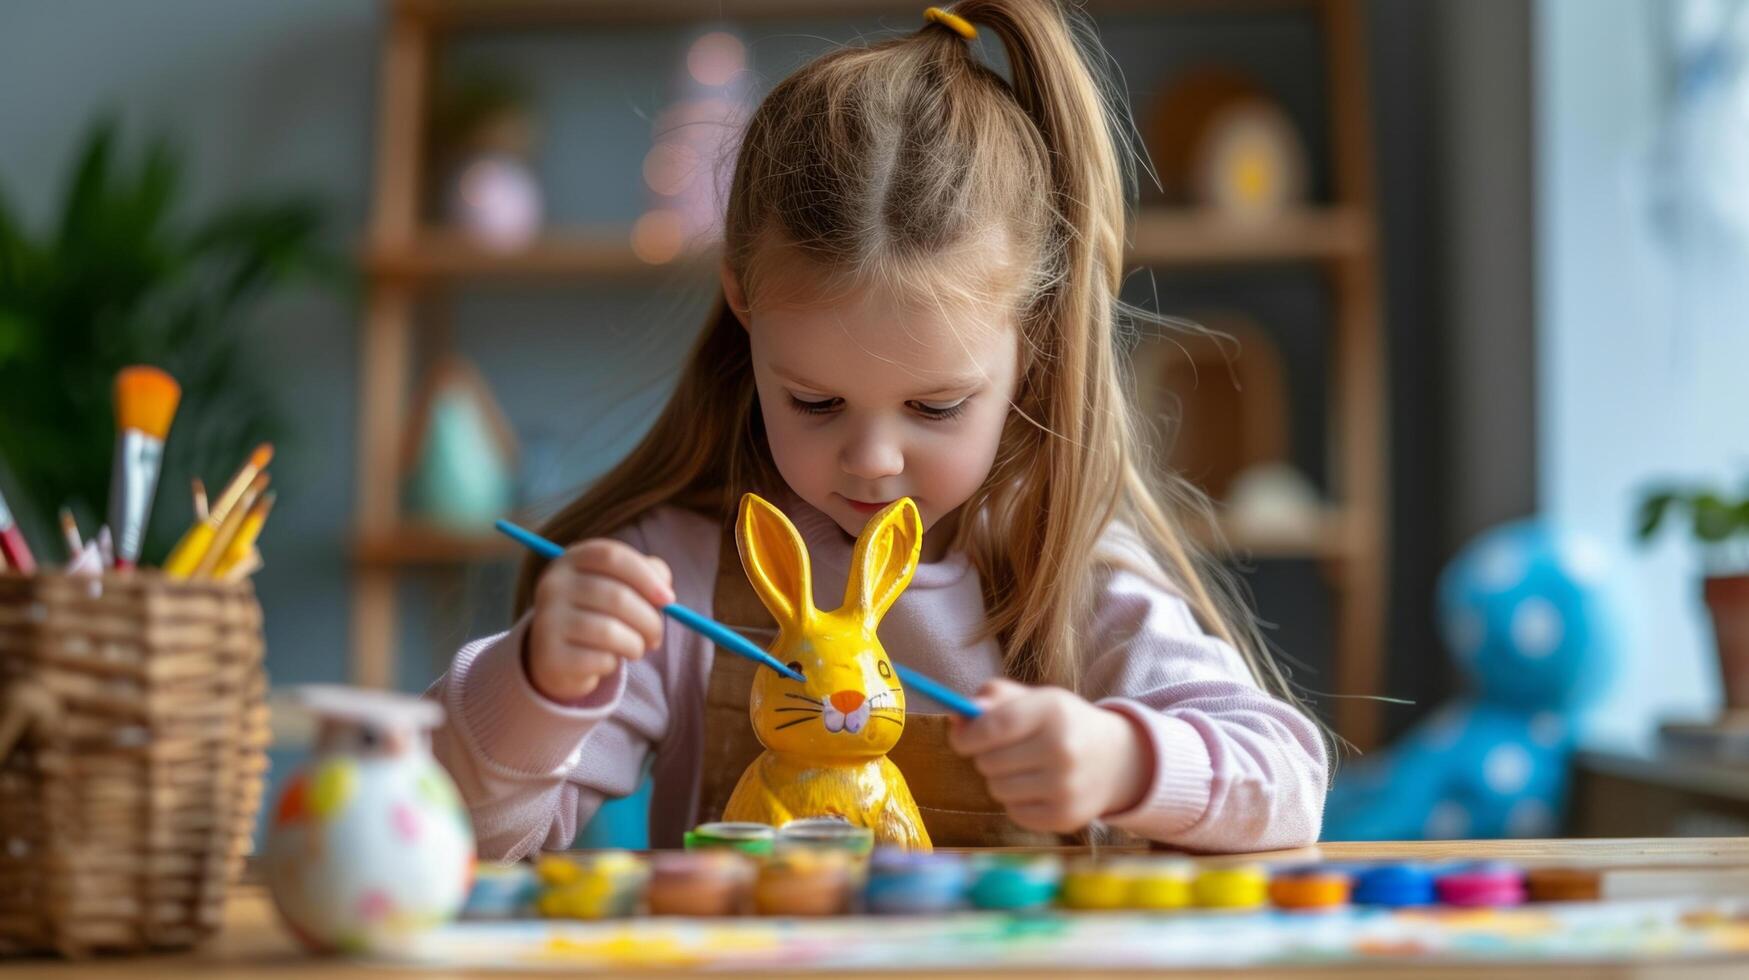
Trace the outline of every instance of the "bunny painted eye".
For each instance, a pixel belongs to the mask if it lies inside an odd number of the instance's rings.
[[[877,661],[877,669],[880,675],[884,679],[891,679],[892,673],[890,666],[886,661],[882,660]]]
[[[803,674],[802,664],[797,661],[792,661],[785,666],[799,675]]]

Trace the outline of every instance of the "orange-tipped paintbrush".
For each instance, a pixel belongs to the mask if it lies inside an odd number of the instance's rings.
[[[114,566],[119,569],[133,568],[137,563],[162,463],[164,445],[181,395],[180,386],[166,372],[151,366],[132,366],[119,372],[114,386],[117,438],[109,506],[109,524],[115,535]]]

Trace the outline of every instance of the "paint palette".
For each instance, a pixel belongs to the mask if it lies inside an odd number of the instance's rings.
[[[682,857],[713,859],[686,861],[686,886],[715,893],[771,891],[780,876],[788,889],[821,889],[843,897],[803,908],[765,902],[770,914],[925,914],[951,910],[1032,911],[1054,908],[1072,912],[1163,912],[1187,910],[1326,912],[1354,906],[1393,909],[1426,907],[1505,908],[1532,902],[1596,900],[1600,895],[1599,873],[1579,868],[1524,869],[1500,862],[1468,863],[1268,866],[1248,860],[1194,862],[1178,857],[1121,855],[1103,860],[1087,856],[1067,863],[1055,852],[930,853],[883,847],[870,853],[868,831],[839,821],[798,820],[779,828],[747,823],[703,825],[687,835],[688,851],[645,857],[617,850],[544,856],[524,891],[520,912],[559,918],[597,919],[631,916],[649,908],[650,864],[674,867]],[[499,918],[519,912],[504,907],[505,881],[519,867],[499,865],[483,874],[481,889],[494,897],[475,902]],[[711,904],[723,914],[745,914],[761,902],[728,907]]]
[[[1749,889],[1706,898],[1706,887],[1679,886],[1656,897],[1613,899],[1597,871],[1583,868],[1523,868],[1497,863],[1268,865],[1251,861],[1199,861],[1131,853],[1066,860],[1057,852],[910,853],[880,848],[862,860],[833,840],[774,848],[769,856],[749,855],[732,844],[753,834],[742,827],[694,850],[641,856],[622,852],[548,856],[539,876],[590,895],[608,896],[580,918],[534,919],[528,906],[507,921],[465,921],[423,936],[396,957],[426,967],[570,969],[704,968],[727,971],[1166,968],[1441,962],[1556,962],[1701,958],[1749,954]],[[529,893],[505,887],[505,868],[483,869],[495,895]]]

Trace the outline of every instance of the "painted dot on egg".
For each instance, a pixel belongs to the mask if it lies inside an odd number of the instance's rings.
[[[1464,732],[1465,715],[1455,708],[1447,707],[1439,710],[1431,719],[1426,730],[1425,742],[1431,749],[1448,750],[1456,745]]]
[[[1473,657],[1480,649],[1485,639],[1486,630],[1484,619],[1473,609],[1465,608],[1452,613],[1445,621],[1445,639],[1454,654],[1467,659]]]
[[[1553,812],[1548,803],[1535,797],[1518,801],[1509,811],[1506,820],[1506,830],[1509,835],[1515,837],[1539,837],[1546,836],[1553,831],[1555,822]]]
[[[1484,758],[1483,767],[1484,780],[1491,791],[1501,795],[1514,795],[1522,791],[1528,783],[1533,767],[1533,761],[1528,752],[1520,745],[1512,743],[1503,743],[1490,750]]]
[[[1526,573],[1527,561],[1523,552],[1512,542],[1500,541],[1486,548],[1478,558],[1476,565],[1476,578],[1478,583],[1488,590],[1495,592],[1506,591],[1518,585]]]
[[[1514,611],[1511,623],[1511,633],[1514,645],[1522,655],[1535,659],[1546,657],[1558,649],[1564,636],[1564,623],[1558,609],[1548,599],[1534,596],[1521,601]]]
[[[391,813],[391,819],[397,834],[405,841],[409,843],[417,843],[420,835],[420,825],[417,813],[412,807],[403,802],[396,802],[393,807]]]
[[[1455,839],[1463,837],[1468,833],[1471,825],[1470,814],[1463,804],[1454,800],[1442,800],[1431,808],[1424,825],[1424,835],[1430,839]]]
[[[1530,737],[1537,745],[1547,748],[1553,748],[1559,745],[1566,730],[1566,725],[1560,714],[1554,711],[1541,711],[1533,715],[1529,724]]]

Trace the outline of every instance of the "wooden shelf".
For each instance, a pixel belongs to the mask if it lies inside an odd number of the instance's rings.
[[[1140,209],[1132,224],[1128,260],[1146,266],[1246,264],[1309,260],[1324,260],[1365,253],[1371,246],[1369,217],[1358,208],[1339,207],[1309,208],[1256,224],[1239,222],[1207,210],[1153,207]]]
[[[398,530],[379,534],[360,534],[354,537],[352,552],[354,563],[369,566],[396,566],[450,564],[505,560],[517,557],[520,551],[516,543],[499,534],[488,531],[464,532],[409,523]]]
[[[503,536],[490,531],[460,532],[428,525],[408,524],[394,532],[355,535],[352,547],[353,561],[359,565],[387,567],[495,562],[520,557],[523,549]],[[1293,533],[1246,534],[1224,519],[1219,528],[1225,546],[1217,549],[1238,558],[1343,560],[1353,553],[1346,523],[1334,509],[1317,524]],[[1215,547],[1215,538],[1201,535],[1203,547]]]
[[[509,250],[493,249],[450,230],[423,231],[411,245],[402,247],[377,245],[367,248],[363,259],[369,274],[381,280],[430,281],[459,280],[512,280],[535,281],[658,276],[679,269],[704,275],[716,267],[716,250],[687,253],[668,263],[652,263],[639,258],[631,249],[627,230],[608,228],[580,228],[554,231],[527,246]],[[1188,209],[1144,208],[1134,222],[1129,262],[1149,266],[1246,264],[1333,259],[1363,252],[1370,247],[1367,217],[1352,208],[1321,208],[1292,213],[1258,226],[1238,223],[1211,212]]]
[[[537,281],[602,278],[636,278],[668,274],[677,269],[694,269],[701,274],[715,268],[716,251],[689,253],[667,263],[652,263],[639,258],[630,247],[628,231],[597,228],[555,231],[524,247],[508,250],[490,248],[451,231],[424,231],[409,247],[371,246],[365,250],[364,261],[368,274],[380,280],[432,281],[455,280],[528,280]]]
[[[1261,533],[1243,531],[1226,518],[1219,520],[1220,534],[1225,544],[1216,550],[1232,557],[1263,559],[1313,559],[1327,561],[1347,560],[1356,554],[1348,523],[1337,510],[1331,509],[1316,523],[1305,528],[1290,531]],[[1214,541],[1204,540],[1204,547],[1213,547]]]

